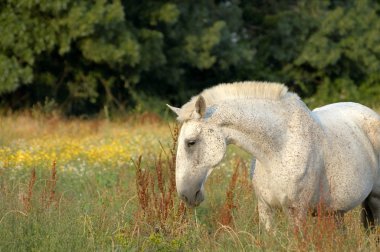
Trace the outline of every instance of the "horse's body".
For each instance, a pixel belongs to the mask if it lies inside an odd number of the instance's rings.
[[[320,121],[325,132],[326,143],[324,156],[326,177],[329,181],[329,190],[327,199],[331,208],[345,211],[350,210],[359,204],[377,187],[376,183],[380,185],[379,171],[380,137],[380,124],[379,117],[376,113],[364,106],[353,103],[339,103],[318,109],[313,112]],[[340,169],[334,168],[339,166]]]
[[[251,153],[257,161],[253,176],[253,183],[258,200],[260,220],[268,230],[272,228],[272,208],[282,208],[296,224],[300,225],[306,216],[307,210],[322,203],[330,210],[343,213],[363,203],[365,223],[378,224],[380,217],[380,180],[379,176],[380,132],[380,116],[368,108],[354,103],[339,103],[330,105],[311,111],[305,105],[296,95],[288,92],[285,86],[278,84],[268,84],[251,82],[217,86],[201,93],[181,108],[172,108],[178,115],[178,119],[184,122],[179,136],[177,155],[176,180],[178,193],[190,205],[198,205],[203,199],[203,184],[214,166],[222,160],[227,144],[235,144]]]

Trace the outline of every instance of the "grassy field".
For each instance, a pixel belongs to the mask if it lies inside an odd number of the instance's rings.
[[[376,250],[376,238],[379,234],[378,229],[368,235],[360,225],[359,208],[348,214],[345,220],[346,230],[337,229],[331,217],[318,216],[307,220],[303,233],[295,234],[282,213],[276,213],[276,234],[269,234],[263,231],[259,223],[257,209],[252,187],[249,181],[248,155],[234,147],[229,147],[226,159],[215,170],[206,183],[206,200],[197,209],[187,209],[178,199],[175,192],[174,173],[175,136],[178,130],[174,125],[147,118],[142,120],[110,122],[105,120],[68,120],[57,118],[25,115],[0,116],[0,251],[211,251],[372,251]]]

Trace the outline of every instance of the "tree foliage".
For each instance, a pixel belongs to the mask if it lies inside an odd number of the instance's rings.
[[[16,108],[28,106],[45,101],[53,101],[69,114],[95,113],[105,108],[119,110],[134,109],[138,111],[149,109],[159,111],[162,99],[177,104],[184,102],[191,95],[208,86],[222,82],[245,80],[263,80],[284,82],[305,97],[312,106],[340,100],[353,100],[379,107],[380,83],[380,2],[367,0],[355,1],[275,1],[249,0],[215,1],[211,0],[193,1],[161,1],[105,0],[84,1],[74,0],[4,0],[0,5],[0,95],[2,105]]]
[[[307,88],[307,83],[316,85],[318,89],[312,89],[307,91],[317,94],[309,100],[317,104],[340,100],[355,100],[378,105],[378,98],[380,94],[380,19],[379,15],[380,11],[380,7],[379,3],[363,0],[336,6],[331,10],[325,12],[318,28],[314,33],[309,36],[303,49],[296,59],[293,64],[296,73],[294,78],[301,82]]]

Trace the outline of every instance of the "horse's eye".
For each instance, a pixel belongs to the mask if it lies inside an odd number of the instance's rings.
[[[191,146],[195,145],[196,141],[194,140],[189,140],[186,142],[187,146],[187,147],[191,147]]]

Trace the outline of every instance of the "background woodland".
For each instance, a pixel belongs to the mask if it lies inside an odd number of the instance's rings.
[[[190,97],[205,88],[218,83],[247,80],[261,80],[285,83],[312,107],[336,101],[357,101],[373,107],[379,107],[380,103],[380,2],[367,0],[351,1],[260,0],[222,1],[205,0],[201,1],[159,1],[103,0],[86,1],[72,0],[5,0],[0,2],[0,106],[12,110],[40,105],[47,110],[57,108],[67,115],[95,114],[104,111],[140,112],[147,111],[163,114],[166,102],[179,106]]]

